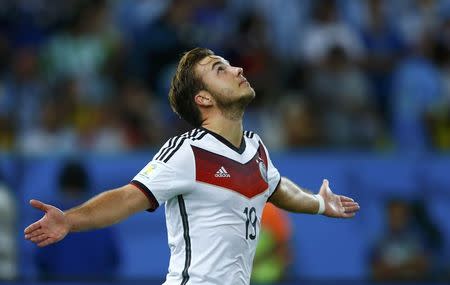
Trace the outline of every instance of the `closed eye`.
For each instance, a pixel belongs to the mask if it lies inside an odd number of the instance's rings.
[[[224,66],[220,65],[222,66],[218,66],[217,70],[217,74],[219,74],[219,72],[223,72],[225,70]]]

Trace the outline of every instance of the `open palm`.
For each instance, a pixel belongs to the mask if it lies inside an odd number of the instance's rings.
[[[323,214],[328,217],[343,218],[349,218],[353,217],[360,208],[357,202],[356,202],[351,198],[345,196],[339,195],[334,194],[330,189],[328,180],[324,179],[323,183],[320,189],[319,194],[323,197],[325,204],[325,210]]]
[[[30,225],[24,230],[25,238],[35,243],[40,247],[43,247],[48,245],[59,241],[65,237],[68,233],[70,229],[70,226],[65,216],[64,212],[57,208],[51,205],[45,204],[37,200],[30,200],[30,205],[46,213],[44,215],[41,219]]]

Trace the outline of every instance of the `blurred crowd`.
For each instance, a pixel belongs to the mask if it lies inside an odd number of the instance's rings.
[[[244,73],[256,91],[257,97],[247,111],[244,127],[258,132],[272,149],[290,149],[300,147],[373,150],[377,151],[396,150],[419,152],[448,150],[450,146],[450,1],[446,0],[333,0],[208,0],[102,0],[96,1],[0,0],[0,150],[32,154],[51,152],[67,153],[76,151],[117,152],[157,147],[170,136],[190,128],[172,113],[167,100],[167,93],[176,63],[183,52],[195,46],[208,47],[229,60],[232,65],[243,67]]]
[[[425,201],[421,200],[409,201],[404,199],[392,198],[386,201],[384,214],[385,222],[385,227],[383,233],[377,238],[369,255],[370,278],[374,281],[386,282],[391,281],[403,282],[407,281],[444,280],[449,280],[449,264],[447,260],[442,233],[435,221],[431,218]]]

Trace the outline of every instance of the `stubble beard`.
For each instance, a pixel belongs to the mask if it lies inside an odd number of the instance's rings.
[[[255,97],[255,93],[253,89],[254,88],[250,88],[248,92],[239,97],[240,98],[235,99],[231,96],[229,96],[232,91],[228,89],[221,90],[220,94],[215,93],[211,93],[215,99],[219,108],[222,113],[227,119],[234,120],[242,120],[245,110],[247,106]]]

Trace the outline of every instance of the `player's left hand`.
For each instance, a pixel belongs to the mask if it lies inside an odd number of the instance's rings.
[[[330,217],[339,218],[349,218],[353,217],[360,208],[358,203],[351,198],[345,196],[339,195],[334,194],[330,189],[328,180],[325,178],[318,194],[322,196],[324,200],[325,204],[325,210],[323,215]]]

